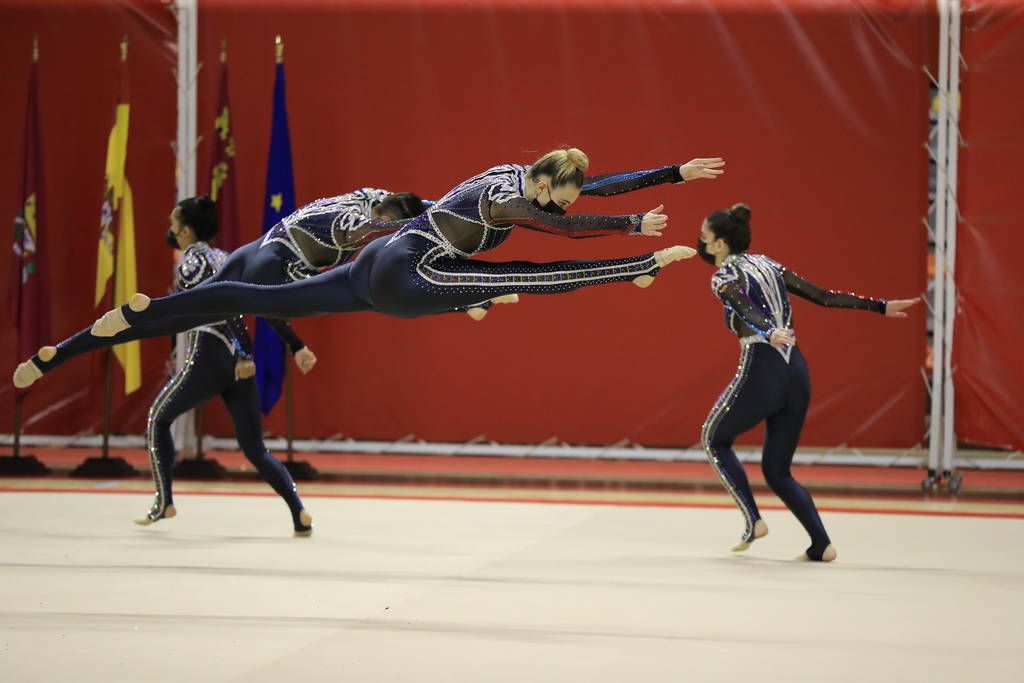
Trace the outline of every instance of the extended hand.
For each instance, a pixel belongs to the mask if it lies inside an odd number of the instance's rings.
[[[886,302],[885,312],[886,317],[902,318],[906,318],[907,314],[903,311],[921,301],[920,297],[917,298],[904,300],[890,300]]]
[[[725,165],[725,161],[721,158],[696,158],[680,166],[680,174],[685,181],[689,181],[697,179],[713,179],[724,173],[724,170],[717,170]]]
[[[656,236],[660,237],[663,229],[667,227],[667,215],[662,213],[664,206],[661,205],[644,214],[641,224],[641,234],[648,236]]]

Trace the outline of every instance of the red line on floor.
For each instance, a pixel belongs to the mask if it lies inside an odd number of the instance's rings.
[[[649,507],[715,509],[733,509],[733,504],[659,501],[638,501],[583,499],[563,499],[448,496],[423,496],[396,494],[344,494],[314,493],[303,493],[304,498],[437,501],[448,502],[481,502],[574,505],[603,505],[629,507]],[[1024,513],[956,511],[952,510],[912,510],[892,508],[862,508],[823,506],[818,509],[823,512],[867,514],[1010,519],[1024,519]],[[48,488],[26,488],[0,487],[0,493],[39,493],[144,494],[152,493],[152,489],[84,489],[52,487]],[[274,497],[274,492],[184,491],[176,495],[230,496],[253,497]],[[763,510],[786,510],[783,505],[759,505]]]
[[[389,474],[415,476],[476,475],[500,479],[531,477],[554,479],[575,478],[593,478],[615,480],[673,481],[685,479],[718,484],[719,480],[706,462],[595,459],[591,458],[551,458],[394,454],[304,452],[296,454],[296,459],[308,461],[321,472],[336,474]],[[793,475],[806,484],[821,484],[859,486],[893,486],[917,490],[925,474],[922,468],[824,465],[793,465]],[[1024,490],[1024,471],[962,469],[964,490]],[[79,447],[67,448],[36,447],[33,452],[46,465],[71,467],[81,462],[92,450]],[[240,451],[209,450],[206,454],[234,472],[253,472],[252,468]],[[149,469],[149,454],[144,448],[129,449],[111,449],[110,455],[121,457],[140,469]],[[764,483],[759,467],[751,467],[749,475],[752,482]]]

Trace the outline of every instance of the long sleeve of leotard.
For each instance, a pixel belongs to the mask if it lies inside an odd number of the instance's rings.
[[[740,286],[738,282],[734,280],[721,285],[716,291],[718,298],[736,313],[750,329],[766,338],[770,338],[776,327],[776,323],[753,303]]]
[[[295,332],[288,320],[276,318],[263,318],[267,323],[278,336],[285,342],[289,349],[293,354],[305,347],[305,343]]]
[[[518,225],[530,229],[573,238],[583,238],[639,232],[643,214],[612,216],[582,215],[560,215],[543,211],[521,197],[517,197],[501,202],[491,202],[489,208],[490,220],[492,224]]]
[[[793,272],[787,269],[783,275],[784,282],[788,292],[821,306],[873,311],[884,315],[886,302],[883,300],[864,297],[851,293],[844,293],[825,289],[812,283]]]
[[[254,347],[248,330],[241,316],[236,316],[225,321],[235,341],[235,353],[238,358],[248,360],[252,359],[254,355]]]
[[[633,171],[585,177],[581,194],[595,196],[611,196],[666,183],[680,183],[685,182],[680,173],[680,165],[670,165],[651,170]]]

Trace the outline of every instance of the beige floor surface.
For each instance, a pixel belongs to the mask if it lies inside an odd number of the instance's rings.
[[[286,509],[277,499],[256,496],[178,495],[179,517],[142,529],[129,521],[149,503],[145,494],[0,492],[0,681],[192,681],[357,682],[628,682],[1024,681],[1024,549],[1024,520],[1012,519],[830,512],[823,515],[841,555],[834,565],[793,562],[807,540],[785,510],[765,513],[773,532],[743,555],[727,551],[740,532],[740,516],[732,509],[309,497],[317,532],[311,539],[292,539]]]

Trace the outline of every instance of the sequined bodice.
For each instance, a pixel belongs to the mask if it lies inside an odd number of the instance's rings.
[[[333,266],[343,262],[355,254],[355,250],[347,248],[346,236],[369,221],[373,209],[391,193],[387,190],[367,188],[342,195],[318,199],[301,207],[284,218],[265,235],[263,245],[275,241],[285,244],[303,263],[310,270]]]

